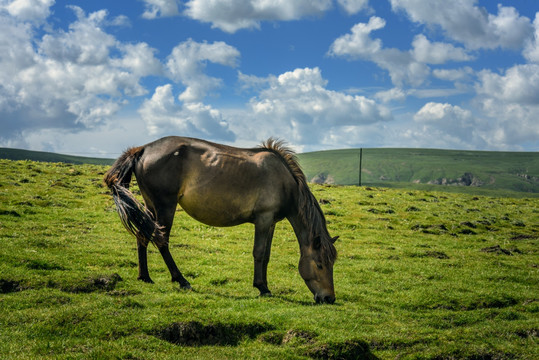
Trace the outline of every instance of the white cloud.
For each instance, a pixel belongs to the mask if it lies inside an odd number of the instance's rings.
[[[177,103],[172,92],[172,85],[168,84],[166,85],[157,87],[151,99],[146,99],[138,111],[141,117],[145,122],[151,136],[161,136],[175,134],[180,134],[188,136],[208,138],[225,141],[234,141],[235,135],[228,129],[228,125],[219,111],[199,102],[191,102],[183,104]]]
[[[473,76],[474,70],[470,67],[465,67],[458,69],[437,69],[433,70],[432,74],[437,78],[442,80],[453,81],[465,81],[469,79],[472,74]]]
[[[364,9],[368,9],[368,0],[337,0],[337,1],[341,7],[343,7],[348,14],[355,14]]]
[[[477,0],[455,0],[451,1],[441,0],[390,0],[393,10],[404,10],[412,21],[424,24],[440,26],[449,37],[464,44],[469,49],[491,49],[499,47],[514,49],[520,49],[531,35],[532,27],[528,18],[519,15],[515,8],[498,5],[498,15],[489,14],[484,8],[475,6]]]
[[[163,67],[160,61],[155,56],[156,50],[152,48],[146,43],[137,43],[133,44],[128,43],[124,44],[118,44],[118,48],[123,52],[123,57],[114,59],[111,60],[111,64],[119,68],[123,68],[128,70],[135,75],[141,77],[152,75],[159,75],[163,73]]]
[[[490,141],[493,147],[501,148],[522,147],[527,144],[533,144],[539,137],[539,89],[539,64],[525,64],[511,67],[502,75],[494,73],[488,70],[481,71],[478,76],[478,81],[476,85],[476,91],[478,95],[474,102],[489,119],[491,131]]]
[[[481,120],[474,117],[471,112],[458,106],[445,103],[428,102],[414,116],[414,121],[420,125],[420,129],[412,132],[413,136],[423,138],[422,144],[431,143],[430,147],[435,147],[439,146],[444,147],[448,146],[465,149],[482,148],[487,145],[479,129],[483,126]]]
[[[415,37],[412,43],[413,48],[411,51],[415,60],[422,63],[431,64],[443,64],[449,61],[468,61],[473,58],[467,54],[464,49],[455,47],[451,44],[438,42],[430,42],[424,35],[420,34]]]
[[[402,90],[404,89],[398,88],[394,88],[384,91],[377,92],[374,97],[385,103],[392,101],[403,101],[406,99],[407,95],[405,91]]]
[[[3,9],[7,11],[10,15],[20,20],[25,21],[40,22],[44,20],[49,16],[50,12],[50,7],[55,4],[55,0],[15,0],[11,1],[5,0],[0,0],[0,10]]]
[[[526,105],[539,105],[539,65],[535,64],[526,64],[524,65],[517,65],[507,70],[504,75],[499,75],[494,73],[489,70],[483,70],[478,75],[479,81],[476,86],[477,94],[497,99],[501,101]]]
[[[330,144],[332,134],[349,131],[353,128],[391,120],[392,116],[388,109],[378,104],[374,100],[361,96],[354,96],[326,89],[327,82],[322,76],[319,68],[304,68],[284,73],[276,77],[272,76],[267,79],[267,88],[263,89],[257,96],[251,99],[250,106],[252,112],[250,121],[244,121],[245,128],[241,130],[243,137],[266,137],[274,135],[283,136],[292,142],[303,145],[316,144]],[[231,128],[236,128],[231,121]]]
[[[144,95],[146,91],[140,82],[142,76],[161,73],[159,63],[153,56],[154,50],[145,44],[122,44],[103,29],[109,24],[124,22],[108,19],[107,11],[98,11],[86,15],[79,7],[71,7],[78,19],[69,26],[68,30],[48,30],[41,39],[35,38],[33,25],[19,22],[10,16],[0,16],[0,50],[0,118],[2,118],[0,137],[5,138],[21,136],[23,129],[27,131],[49,128],[60,128],[75,131],[94,127],[115,115],[127,102],[127,97]]]
[[[374,16],[370,18],[368,23],[359,23],[353,26],[350,33],[337,38],[330,47],[329,54],[335,56],[344,56],[353,59],[363,58],[366,59],[371,59],[382,50],[382,41],[378,39],[371,40],[370,36],[370,32],[381,29],[386,25],[385,19]]]
[[[221,80],[204,74],[205,61],[207,61],[231,67],[236,67],[240,54],[237,49],[223,42],[216,42],[209,44],[205,42],[199,43],[190,39],[175,47],[168,58],[167,65],[167,69],[171,78],[178,82],[182,82],[186,87],[185,91],[180,96],[180,100],[187,102],[199,102],[205,97],[207,92],[221,85]]]
[[[523,52],[524,57],[530,62],[539,63],[539,12],[536,12],[535,19],[533,23],[535,31],[533,35],[527,42]]]
[[[507,102],[494,98],[484,98],[477,102],[480,108],[488,121],[488,126],[485,138],[491,148],[496,149],[509,149],[516,150],[530,148],[535,151],[539,150],[537,147],[537,140],[539,137],[539,123],[537,120],[539,117],[539,105],[523,105]]]
[[[141,17],[148,19],[154,19],[164,17],[176,16],[180,14],[178,8],[179,0],[143,0],[145,4],[145,10]]]
[[[393,48],[383,48],[381,39],[371,39],[370,34],[372,31],[382,29],[386,24],[385,20],[375,16],[370,18],[368,23],[359,23],[353,26],[350,33],[337,38],[331,45],[328,54],[332,56],[338,56],[345,57],[352,60],[357,59],[361,59],[375,62],[380,67],[388,71],[393,83],[398,87],[402,87],[405,83],[417,86],[422,84],[426,79],[430,73],[430,68],[423,63],[416,60],[410,51],[403,51]]]
[[[306,16],[312,16],[321,15],[332,6],[332,0],[298,0],[294,1],[284,0],[276,0],[272,1],[264,0],[226,0],[222,1],[206,0],[190,0],[185,5],[186,7],[185,14],[193,19],[211,23],[213,28],[217,28],[226,32],[233,33],[241,29],[260,28],[260,21],[281,21],[296,20]]]

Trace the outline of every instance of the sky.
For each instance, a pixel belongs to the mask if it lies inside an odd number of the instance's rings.
[[[0,0],[0,146],[96,157],[116,157],[125,149],[171,135],[195,137],[236,146],[251,147],[272,136],[284,140],[298,152],[348,148],[396,147],[515,151],[539,151],[539,1],[533,0],[133,0]]]

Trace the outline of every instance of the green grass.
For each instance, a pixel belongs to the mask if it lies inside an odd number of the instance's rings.
[[[149,268],[155,284],[137,282],[136,243],[121,225],[107,190],[100,185],[106,167],[94,165],[73,165],[0,160],[0,359],[176,359],[180,358],[259,359],[355,358],[404,359],[539,359],[538,335],[539,331],[539,200],[535,198],[509,198],[415,190],[312,186],[316,198],[322,199],[330,233],[341,237],[336,245],[339,252],[335,273],[336,305],[316,305],[297,271],[298,246],[290,226],[282,221],[276,229],[268,275],[272,298],[258,298],[258,291],[252,287],[252,224],[229,228],[214,228],[202,225],[178,210],[171,240],[171,252],[195,291],[182,291],[174,284],[156,248],[149,248]]]
[[[499,195],[515,196],[519,192],[526,193],[522,196],[539,196],[539,152],[503,152],[415,149],[380,149],[363,149],[362,180],[363,185],[422,189],[474,193],[481,190],[484,194]],[[308,178],[311,179],[320,174],[331,177],[336,184],[345,185],[357,185],[359,180],[359,149],[348,149],[299,154],[301,163]],[[451,182],[463,177],[466,173],[470,173],[478,186],[438,185],[429,185],[428,182]]]
[[[86,157],[67,155],[49,152],[36,151],[32,151],[20,149],[4,148],[0,148],[0,159],[15,160],[29,160],[43,162],[56,162],[76,164],[111,165],[114,161],[113,159],[99,158]]]
[[[378,149],[363,149],[362,184],[370,186],[433,191],[440,191],[495,196],[518,197],[539,197],[539,152],[502,152],[418,149],[396,149],[380,148]],[[338,185],[357,185],[359,178],[359,149],[345,149],[342,150],[323,151],[299,154],[300,162],[308,178],[313,179],[318,176],[329,177],[331,181]],[[79,164],[111,165],[114,160],[110,159],[82,157],[45,152],[0,148],[0,159],[25,160]],[[474,186],[457,186],[456,180],[463,177],[466,173],[470,174]],[[434,185],[428,182],[440,182],[453,182],[452,186]]]

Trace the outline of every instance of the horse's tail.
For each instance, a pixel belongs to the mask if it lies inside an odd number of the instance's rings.
[[[145,246],[151,241],[158,247],[166,244],[160,225],[156,222],[152,213],[146,209],[142,203],[138,201],[129,189],[129,186],[136,163],[143,154],[144,147],[137,147],[135,148],[130,148],[121,155],[107,172],[104,177],[104,182],[112,192],[113,199],[115,203],[117,211],[123,224],[128,231],[136,237],[138,242]]]

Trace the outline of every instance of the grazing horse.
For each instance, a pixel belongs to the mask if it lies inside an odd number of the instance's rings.
[[[190,284],[181,273],[174,261],[169,250],[168,242],[177,204],[188,214],[204,224],[221,227],[233,226],[248,222],[255,225],[253,256],[254,260],[254,286],[259,290],[261,296],[272,296],[267,284],[267,270],[275,224],[286,218],[292,225],[300,247],[299,272],[318,303],[333,303],[335,299],[333,279],[333,267],[337,254],[333,243],[339,237],[331,238],[328,232],[324,215],[317,201],[311,192],[293,151],[284,146],[282,142],[271,138],[258,148],[244,149],[217,144],[198,139],[182,137],[165,137],[149,144],[129,149],[119,157],[104,177],[105,184],[110,188],[120,217],[127,230],[137,237],[139,269],[138,280],[152,283],[147,266],[147,246],[151,241],[158,248],[171,274],[173,282],[178,282],[181,288],[191,289]],[[146,206],[142,206],[129,190],[129,184],[134,173]]]

